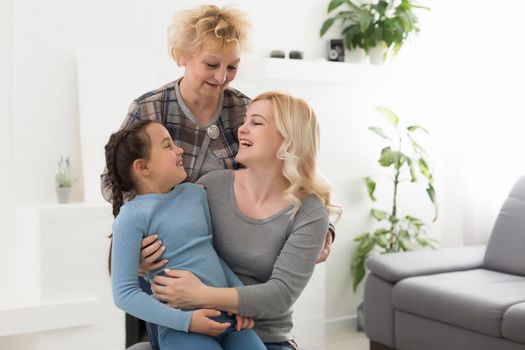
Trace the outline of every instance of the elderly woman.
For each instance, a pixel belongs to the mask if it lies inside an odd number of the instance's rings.
[[[188,175],[187,181],[194,182],[202,176],[213,170],[226,169],[238,169],[239,165],[235,157],[239,148],[237,130],[243,122],[250,99],[239,91],[229,87],[229,83],[235,79],[240,62],[240,54],[247,46],[247,33],[249,25],[243,12],[231,7],[220,8],[212,5],[208,5],[182,11],[176,14],[168,31],[168,39],[169,53],[176,63],[185,68],[184,76],[138,98],[131,105],[123,127],[142,119],[152,119],[160,121],[168,130],[175,143],[184,150],[183,164]],[[162,258],[162,245],[152,235],[143,241],[141,266],[142,270],[158,269],[166,263]],[[333,236],[333,232],[325,234],[325,244],[317,262],[323,262],[329,253]],[[102,177],[102,191],[105,199],[111,202],[111,190],[105,171]],[[156,346],[156,331],[148,329],[152,346]]]

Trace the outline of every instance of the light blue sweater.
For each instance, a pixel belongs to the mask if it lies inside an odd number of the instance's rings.
[[[226,264],[219,257],[213,248],[211,219],[205,191],[199,186],[191,183],[185,183],[177,186],[168,194],[153,194],[139,195],[122,207],[113,225],[112,266],[112,288],[114,301],[117,307],[134,316],[143,320],[174,329],[187,332],[191,318],[191,311],[185,311],[172,308],[141,291],[137,277],[141,245],[141,240],[148,235],[157,233],[166,249],[162,257],[168,259],[168,264],[160,270],[148,272],[147,278],[151,281],[155,275],[162,273],[164,268],[179,269],[193,272],[206,285],[217,287],[235,287],[243,284]]]

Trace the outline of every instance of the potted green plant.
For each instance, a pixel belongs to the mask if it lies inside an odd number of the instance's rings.
[[[69,157],[61,157],[58,163],[58,170],[55,177],[56,187],[57,199],[59,203],[69,203],[71,196],[71,188],[76,180],[72,178],[71,167]]]
[[[370,58],[370,63],[379,64],[385,61],[389,50],[392,49],[392,58],[396,55],[411,33],[416,33],[420,30],[417,16],[413,9],[428,9],[430,8],[418,5],[412,0],[379,0],[371,2],[358,4],[350,0],[331,0],[328,6],[328,14],[344,6],[345,8],[323,23],[320,33],[321,38],[336,21],[342,21],[342,33],[346,47],[350,50],[360,48],[367,52]]]
[[[386,116],[393,128],[392,132],[386,132],[380,127],[372,126],[368,129],[389,143],[382,148],[378,162],[380,166],[389,169],[386,182],[392,191],[390,209],[386,210],[375,208],[370,208],[370,214],[376,223],[376,227],[372,230],[355,237],[354,241],[358,242],[357,250],[352,260],[351,269],[353,280],[353,290],[355,291],[365,276],[365,262],[370,255],[415,250],[424,247],[436,248],[438,241],[426,235],[426,225],[425,221],[413,215],[399,212],[398,203],[401,188],[408,184],[423,183],[428,197],[434,208],[432,223],[437,219],[438,211],[432,173],[429,163],[427,151],[416,141],[416,133],[430,133],[420,125],[412,125],[405,128],[401,127],[398,116],[388,108],[378,106],[377,110]],[[372,202],[378,202],[375,194],[378,183],[375,176],[369,176],[364,179],[368,196]],[[363,330],[363,322],[362,318],[363,304],[358,305],[357,330]],[[385,180],[380,184],[385,185]],[[380,178],[386,178],[382,174]]]
[[[426,223],[413,215],[398,212],[398,203],[401,187],[407,184],[424,183],[426,193],[434,208],[433,223],[437,218],[437,210],[435,190],[433,184],[433,176],[429,164],[427,152],[415,139],[415,133],[428,133],[427,129],[417,125],[412,125],[405,128],[400,127],[398,116],[388,108],[378,106],[377,110],[385,115],[393,127],[395,136],[391,136],[380,127],[369,127],[370,130],[388,142],[387,146],[382,148],[378,162],[383,168],[388,168],[390,173],[387,177],[391,187],[392,193],[390,209],[385,211],[374,207],[370,211],[370,215],[375,219],[377,226],[374,231],[363,233],[353,240],[360,243],[352,261],[353,286],[354,292],[365,275],[365,261],[371,253],[387,253],[413,250],[423,247],[430,247],[435,248],[437,241],[426,235]],[[368,196],[373,203],[377,201],[375,194],[377,183],[372,176],[364,178]]]

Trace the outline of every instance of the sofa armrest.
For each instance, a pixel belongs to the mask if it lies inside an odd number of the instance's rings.
[[[395,283],[405,278],[416,276],[433,274],[472,269],[479,268],[482,264],[486,248],[486,245],[476,246],[454,247],[435,250],[424,250],[407,252],[384,254],[368,258],[366,262],[366,266],[372,273],[385,280]]]

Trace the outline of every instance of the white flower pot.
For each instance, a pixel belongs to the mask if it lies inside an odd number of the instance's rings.
[[[369,59],[371,64],[380,65],[384,63],[386,59],[386,55],[388,49],[385,42],[380,42],[377,46],[370,49],[368,55],[369,53]]]
[[[355,48],[352,50],[346,50],[345,53],[345,60],[346,62],[355,63],[361,63],[366,58],[367,54],[365,50],[361,48]]]
[[[58,203],[69,203],[71,198],[71,187],[57,187],[56,189],[57,199]]]

